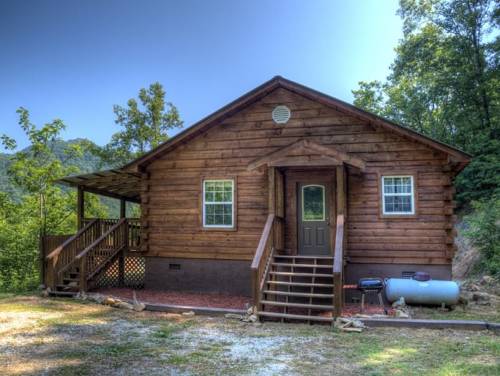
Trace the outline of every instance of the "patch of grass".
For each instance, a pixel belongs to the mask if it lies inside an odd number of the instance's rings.
[[[296,333],[297,334],[301,336],[310,337],[324,336],[326,332],[330,331],[330,327],[325,325],[326,326],[312,325],[304,325],[306,324],[298,326],[298,327],[294,334]]]
[[[173,354],[168,358],[166,362],[171,365],[180,366],[186,366],[188,365],[196,367],[201,366],[208,364],[218,364],[220,356],[223,354],[226,348],[225,344],[221,343],[213,343],[211,344],[204,344],[200,346],[197,350],[183,354]]]
[[[472,310],[472,308],[468,308],[464,311],[462,307],[449,311],[441,311],[434,308],[420,307],[415,309],[417,318],[427,319],[448,320],[474,320],[496,322],[500,322],[500,311],[492,307],[488,307],[491,309],[476,310]]]
[[[8,293],[0,292],[0,301],[2,300],[11,299],[15,297],[17,295],[13,293]]]
[[[38,295],[40,292],[36,290],[26,290],[28,291],[10,292],[0,292],[0,300],[16,298],[24,296],[28,296],[30,297]]]
[[[99,356],[108,358],[109,357],[125,357],[136,352],[139,348],[143,347],[141,345],[133,342],[129,342],[127,343],[123,343],[115,344],[117,343],[105,344],[95,347],[90,351],[94,354]]]
[[[496,357],[500,355],[498,338],[487,336],[474,336],[473,340],[461,338],[448,339],[446,335],[437,335],[430,338],[412,338],[411,341],[404,337],[400,337],[396,335],[392,337],[388,336],[382,339],[378,336],[371,335],[362,342],[355,341],[354,346],[356,350],[352,355],[352,360],[362,365],[360,370],[370,375],[384,375],[388,374],[403,375],[424,374],[432,369],[441,370],[435,374],[452,375],[462,375],[475,374],[471,368],[470,360],[485,353],[492,354]],[[482,370],[478,374],[486,375],[491,374],[497,374],[500,370],[499,365],[494,362],[490,364],[483,363],[476,366]]]
[[[51,375],[62,376],[85,376],[92,375],[92,371],[90,366],[83,364],[79,364],[75,365],[64,365],[56,369],[51,370],[50,373]]]
[[[178,322],[174,322],[162,323],[158,329],[154,332],[153,336],[157,338],[164,339],[171,338],[174,334],[184,330],[192,326],[193,322],[189,320],[188,321]]]
[[[27,308],[25,304],[17,303],[9,303],[11,304],[4,303],[0,303],[0,310],[4,312],[26,312]],[[35,306],[30,307],[29,312],[54,312],[55,307],[38,305],[33,305]]]

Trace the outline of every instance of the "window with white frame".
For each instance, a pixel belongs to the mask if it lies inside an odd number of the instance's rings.
[[[234,227],[234,180],[230,179],[226,179],[222,180],[203,180],[203,226],[209,228],[230,228]]]
[[[382,193],[383,215],[411,215],[415,213],[414,202],[414,187],[413,176],[382,176]]]

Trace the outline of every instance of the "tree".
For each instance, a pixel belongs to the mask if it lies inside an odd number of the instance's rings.
[[[127,163],[145,153],[168,139],[167,131],[177,127],[181,127],[183,123],[180,118],[177,108],[170,102],[166,102],[165,97],[166,93],[160,83],[156,82],[150,85],[148,89],[142,88],[139,92],[139,99],[142,109],[136,99],[129,99],[125,108],[115,104],[113,109],[116,116],[115,123],[121,126],[123,129],[113,135],[110,143],[103,148],[97,151],[105,163],[114,167],[118,167]]]
[[[73,174],[79,171],[71,164],[71,160],[83,154],[82,149],[78,143],[70,145],[65,151],[66,158],[62,161],[56,157],[53,149],[58,136],[65,127],[64,123],[58,118],[38,129],[30,122],[28,110],[22,107],[17,110],[19,117],[19,124],[30,142],[30,146],[23,151],[15,153],[12,157],[8,172],[11,181],[25,192],[24,200],[32,199],[37,207],[37,217],[39,221],[40,234],[45,235],[48,227],[57,228],[59,224],[64,222],[66,218],[54,213],[59,211],[67,201],[68,192],[64,192],[58,187],[54,185],[54,181],[61,177]],[[18,142],[4,134],[2,140],[3,146],[9,150],[15,150]]]
[[[354,104],[444,142],[454,145],[474,155],[473,161],[457,179],[457,199],[461,205],[473,200],[492,196],[500,191],[500,120],[499,116],[500,98],[500,67],[499,63],[500,37],[497,31],[500,20],[500,11],[495,0],[401,0],[399,13],[403,20],[404,37],[396,48],[396,57],[386,82],[360,82],[360,88],[354,91]]]
[[[65,125],[59,118],[38,128],[30,121],[28,110],[22,107],[17,110],[19,117],[19,124],[30,142],[29,147],[12,155],[8,173],[10,181],[20,188],[23,194],[20,202],[15,202],[5,194],[0,194],[0,289],[15,290],[34,287],[38,281],[37,262],[38,238],[47,234],[63,234],[74,233],[76,226],[75,206],[77,194],[72,190],[64,190],[54,184],[57,179],[78,172],[78,168],[72,164],[84,151],[85,144],[72,143],[64,150],[65,158],[61,161],[54,152],[58,138]],[[89,213],[105,215],[105,210],[95,196],[89,200],[87,208]],[[6,135],[1,135],[1,142],[6,149],[15,150],[18,142]]]

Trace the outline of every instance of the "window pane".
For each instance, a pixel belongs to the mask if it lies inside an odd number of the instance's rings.
[[[303,211],[302,215],[304,221],[324,220],[325,207],[324,196],[324,186],[306,186],[302,188]]]
[[[230,192],[232,191],[232,187],[233,183],[232,181],[225,181],[224,184],[224,189],[226,192]]]
[[[412,213],[412,203],[411,196],[396,196],[387,195],[385,198],[385,213]]]
[[[394,185],[386,183],[384,183],[384,193],[394,193]],[[386,182],[385,179],[384,181]]]
[[[205,182],[205,190],[208,191],[213,191],[214,189],[214,182]]]
[[[223,206],[223,214],[231,214],[232,212],[232,205],[230,204],[226,204],[224,205]]]
[[[232,226],[232,204],[205,204],[205,224],[208,225],[215,226],[219,225],[226,226]]]
[[[206,215],[206,217],[205,221],[206,225],[213,225],[214,223],[214,216],[212,215]]]
[[[223,201],[226,202],[232,202],[232,192],[224,192],[223,195]]]

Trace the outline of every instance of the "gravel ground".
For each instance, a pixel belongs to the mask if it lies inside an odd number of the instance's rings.
[[[372,329],[360,333],[342,333],[324,325],[284,324],[279,323],[249,324],[217,317],[198,316],[173,320],[167,318],[167,314],[146,312],[137,313],[69,299],[44,299],[34,296],[18,296],[0,295],[0,375],[287,375],[500,375],[500,338],[490,331],[474,332],[444,330]]]

